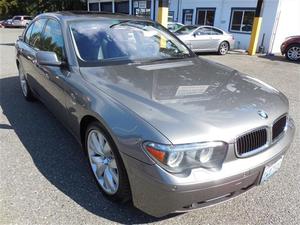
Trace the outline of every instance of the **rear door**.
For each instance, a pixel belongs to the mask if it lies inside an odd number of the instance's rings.
[[[21,54],[21,62],[23,66],[26,77],[29,84],[29,85],[37,95],[40,95],[41,90],[40,83],[41,75],[40,77],[41,72],[39,68],[37,67],[36,62],[36,54],[41,48],[41,38],[44,26],[47,19],[40,19],[32,23],[25,33],[23,45],[22,45],[20,50]]]
[[[216,28],[212,27],[211,30],[211,47],[212,49],[217,51],[221,42],[223,41],[224,37],[223,31],[220,30]]]

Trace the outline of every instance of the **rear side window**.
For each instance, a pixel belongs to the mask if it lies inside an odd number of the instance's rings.
[[[32,31],[30,36],[29,43],[31,46],[38,50],[41,49],[41,38],[43,30],[44,24],[45,26],[46,19],[41,19],[34,22]]]
[[[212,27],[211,33],[212,31],[212,35],[223,35],[223,32],[220,30],[213,28]]]
[[[28,45],[29,43],[30,37],[33,27],[33,23],[27,30],[25,34],[25,36],[24,40]]]
[[[32,20],[32,18],[30,17],[24,17],[24,20]]]
[[[51,19],[49,19],[46,25],[43,36],[43,45],[42,50],[47,51],[55,52],[60,60],[63,60],[64,58],[64,44],[61,27],[58,21]]]

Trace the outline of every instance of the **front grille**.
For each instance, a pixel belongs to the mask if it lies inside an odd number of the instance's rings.
[[[275,122],[272,128],[272,139],[273,141],[280,136],[283,132],[286,126],[287,118],[286,116],[285,116],[281,118],[276,122]]]
[[[267,132],[266,128],[262,128],[254,131],[252,131],[238,138],[236,143],[237,153],[240,156],[242,156],[263,146],[267,143]]]

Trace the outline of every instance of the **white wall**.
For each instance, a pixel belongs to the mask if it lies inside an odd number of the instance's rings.
[[[294,35],[300,35],[300,0],[280,0],[280,3],[278,13],[278,19],[279,17],[277,29],[275,25],[274,30],[274,40],[273,45],[271,41],[270,52],[275,53],[281,52],[280,51],[280,46],[286,37]]]

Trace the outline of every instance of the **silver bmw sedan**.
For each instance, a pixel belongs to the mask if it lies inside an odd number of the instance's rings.
[[[148,214],[159,217],[175,212],[183,212],[206,206],[230,199],[268,180],[279,170],[285,154],[293,139],[295,129],[293,121],[289,115],[289,100],[279,91],[260,81],[240,73],[233,69],[197,57],[174,35],[157,23],[136,17],[105,14],[77,14],[69,12],[42,14],[35,18],[16,43],[16,62],[19,72],[20,83],[23,95],[29,101],[39,99],[60,120],[73,135],[86,153],[91,169],[91,173],[103,194],[113,200],[121,202],[132,200],[135,206]]]
[[[221,55],[225,55],[230,49],[234,48],[234,42],[235,44],[234,36],[218,28],[210,26],[202,26],[188,25],[181,28],[174,33],[194,52],[217,52]]]

